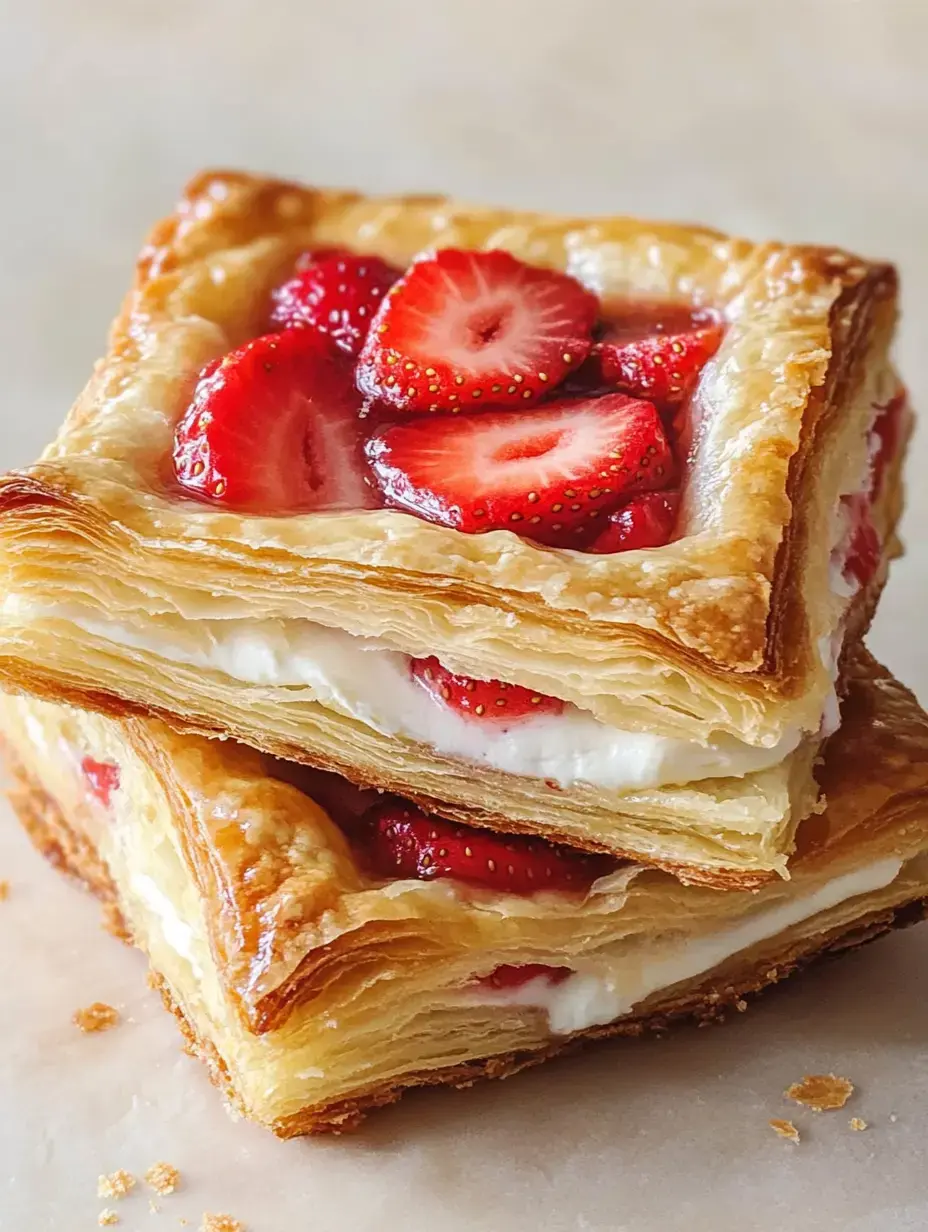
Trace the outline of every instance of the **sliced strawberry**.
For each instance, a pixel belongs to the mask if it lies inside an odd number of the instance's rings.
[[[108,762],[101,762],[87,755],[81,762],[81,769],[91,791],[95,798],[106,807],[110,805],[112,793],[118,789],[120,782],[120,773],[118,765]]]
[[[197,384],[191,404],[177,426],[173,456],[176,478],[189,491],[235,509],[271,513],[303,510],[370,507],[374,502],[363,461],[357,396],[349,372],[333,359],[327,340],[307,329],[259,337],[207,366]]]
[[[497,680],[483,681],[455,673],[442,666],[435,656],[410,661],[412,675],[434,698],[452,709],[471,717],[494,722],[510,722],[541,714],[561,714],[565,704],[560,700],[517,685],[509,684]]]
[[[539,890],[586,891],[593,881],[614,869],[614,862],[606,857],[590,855],[539,840],[501,835],[457,825],[435,817],[430,817],[412,805],[395,798],[377,805],[366,814],[367,829],[355,833],[374,872],[385,877],[428,879],[448,877],[502,892],[528,894]]]
[[[882,547],[879,535],[872,521],[870,501],[865,497],[847,497],[842,500],[850,508],[852,520],[852,530],[844,568],[844,576],[854,581],[861,588],[866,587],[878,569],[882,555]]]
[[[273,306],[270,318],[277,328],[309,327],[329,336],[336,345],[349,354],[357,355],[386,292],[401,273],[377,257],[341,252],[331,252],[326,254],[305,254],[298,263],[293,277],[272,293]]]
[[[695,312],[682,305],[630,304],[626,309],[608,319],[603,336],[595,345],[591,362],[602,381],[637,397],[646,398],[670,407],[680,404],[690,393],[704,364],[718,348],[723,332],[721,324],[708,312]]]
[[[679,502],[679,491],[648,493],[635,497],[625,505],[610,515],[606,529],[594,540],[587,550],[592,553],[607,554],[662,546],[668,542],[675,524]]]
[[[362,351],[358,368],[359,387],[367,394],[406,411],[456,411],[493,406],[530,404],[555,388],[588,354],[599,301],[573,278],[559,272],[528,266],[504,251],[481,252],[446,249],[415,263],[387,294]]]
[[[902,388],[890,402],[878,408],[878,413],[872,429],[876,442],[876,449],[872,461],[871,494],[874,500],[881,491],[886,468],[897,451],[904,408],[907,401],[907,392]]]
[[[664,487],[673,480],[673,457],[655,406],[612,393],[600,398],[560,400],[520,415],[504,413],[420,421],[390,427],[367,443],[374,474],[388,502],[426,519],[470,534],[505,528],[549,546],[581,547],[596,533],[597,521],[626,500],[631,493]]]
[[[561,983],[572,974],[572,970],[568,968],[535,963],[515,965],[511,964],[503,964],[486,976],[476,982],[479,986],[494,990],[507,990],[521,987],[535,979],[544,978],[552,986]]]

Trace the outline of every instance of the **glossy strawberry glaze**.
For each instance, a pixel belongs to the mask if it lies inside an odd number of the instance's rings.
[[[399,272],[372,256],[329,251],[305,254],[271,298],[267,321],[273,332],[206,366],[176,434],[174,480],[182,492],[227,508],[269,514],[396,507],[469,534],[504,528],[543,545],[604,553],[658,546],[675,531],[666,502],[659,517],[642,518],[636,505],[623,520],[621,511],[637,492],[675,488],[679,482],[673,423],[723,330],[711,310],[633,300],[602,303],[567,275],[524,265],[506,253],[442,251]],[[495,488],[480,488],[478,474],[444,473],[449,461],[471,452],[508,495],[494,502]],[[627,477],[653,458],[648,481],[629,484]],[[605,411],[619,395],[634,400],[614,419]],[[634,407],[653,407],[658,416],[641,436],[646,419]],[[412,481],[412,473],[429,456],[426,483]],[[475,516],[456,522],[453,511],[468,504]],[[611,535],[603,532],[611,515],[620,515]]]

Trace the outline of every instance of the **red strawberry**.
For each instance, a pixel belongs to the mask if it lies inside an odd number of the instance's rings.
[[[81,763],[81,770],[86,779],[92,793],[105,807],[109,807],[112,793],[119,788],[120,780],[119,766],[114,763],[98,761],[90,756],[85,756]]]
[[[428,520],[469,533],[507,528],[546,545],[582,547],[596,532],[597,522],[635,492],[665,487],[673,478],[673,458],[655,406],[614,393],[598,398],[560,400],[517,416],[507,412],[451,419],[425,420],[390,427],[367,443],[374,474],[389,503],[416,513]]]
[[[177,479],[188,491],[236,509],[275,513],[301,510],[368,507],[374,502],[363,462],[357,400],[349,372],[333,360],[326,340],[307,329],[256,338],[203,369],[190,406],[175,430],[174,465]]]
[[[509,684],[496,680],[482,681],[454,673],[442,666],[438,659],[433,657],[411,660],[412,675],[432,696],[456,711],[488,721],[516,721],[531,715],[544,714],[561,714],[565,704],[560,700],[517,685]]]
[[[354,356],[358,353],[385,293],[401,273],[376,257],[335,251],[325,254],[305,254],[297,264],[295,275],[272,293],[273,304],[271,319],[277,328],[307,326],[327,335],[344,351]]]
[[[609,554],[631,550],[658,547],[667,543],[674,528],[679,502],[679,491],[648,493],[635,497],[620,509],[610,515],[608,525],[587,550],[592,553]]]
[[[876,451],[873,457],[871,491],[874,499],[879,495],[887,466],[898,448],[900,428],[907,399],[907,393],[903,387],[890,402],[878,408],[878,413],[872,430],[876,440]]]
[[[667,406],[676,406],[689,395],[705,362],[714,354],[721,340],[723,327],[712,315],[676,305],[629,305],[628,311],[609,318],[603,336],[594,348],[593,360],[603,381],[618,387],[631,395],[655,401]]]
[[[545,977],[550,985],[556,985],[562,982],[572,974],[572,969],[535,963],[518,965],[508,964],[501,965],[489,974],[476,982],[479,986],[495,990],[504,990],[518,988],[535,979]]]
[[[375,806],[365,815],[366,827],[355,832],[375,873],[385,877],[427,879],[447,877],[503,892],[528,894],[538,890],[586,891],[594,880],[612,870],[615,863],[606,857],[585,854],[540,840],[501,835],[458,825],[429,815],[396,797]]]
[[[844,567],[844,575],[863,589],[868,584],[878,569],[882,555],[882,547],[879,535],[872,522],[869,498],[864,497],[844,497],[843,502],[850,508],[853,528]]]
[[[407,411],[458,411],[496,405],[527,405],[552,390],[588,355],[591,345],[590,333],[598,311],[598,300],[574,279],[562,273],[528,266],[504,251],[481,252],[445,249],[414,264],[385,297],[363,349],[358,366],[359,387],[366,393]]]

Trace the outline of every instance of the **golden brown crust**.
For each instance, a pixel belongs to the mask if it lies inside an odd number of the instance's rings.
[[[827,685],[815,646],[827,604],[827,545],[821,535],[846,475],[824,458],[860,461],[867,410],[858,395],[883,363],[895,316],[895,271],[836,250],[746,242],[708,230],[623,219],[568,219],[468,207],[440,197],[371,199],[233,173],[209,172],[191,182],[174,216],[157,226],[140,259],[135,283],[112,330],[110,349],[42,463],[0,485],[0,561],[8,590],[28,586],[33,597],[66,593],[78,567],[83,591],[106,612],[182,611],[206,597],[223,596],[227,612],[313,620],[380,637],[413,654],[437,654],[454,669],[512,680],[573,701],[625,726],[689,724],[696,738],[724,729],[761,742],[797,718],[814,731]],[[539,548],[506,532],[467,537],[390,510],[255,520],[177,499],[163,485],[172,426],[201,364],[262,328],[266,293],[302,248],[331,244],[360,246],[401,264],[422,248],[452,244],[505,247],[535,262],[567,268],[606,295],[637,294],[715,303],[727,313],[729,329],[697,395],[701,417],[684,508],[683,538],[664,548],[597,558]],[[30,651],[15,635],[2,648],[0,676],[22,685]],[[51,666],[45,686],[63,698],[78,691],[72,678]],[[100,698],[85,680],[85,705]]]
[[[632,1036],[661,1031],[684,1017],[704,1023],[722,1018],[727,1009],[743,1010],[745,998],[819,957],[856,947],[890,929],[913,923],[928,913],[928,902],[919,898],[902,906],[872,911],[857,920],[797,939],[793,945],[778,950],[775,962],[765,955],[746,969],[742,961],[725,973],[726,967],[680,991],[654,995],[647,1002],[647,1011],[567,1037],[546,1040],[544,1045],[408,1075],[355,1091],[351,1097],[315,1106],[276,1122],[272,1128],[283,1137],[316,1132],[341,1132],[355,1127],[369,1109],[394,1101],[409,1087],[440,1083],[464,1087],[481,1078],[504,1077],[587,1041],[614,1035]],[[834,772],[839,775],[841,765],[852,777],[842,790],[844,819],[838,818],[809,836],[800,860],[814,864],[835,856],[857,825],[856,845],[865,840],[879,850],[879,828],[894,828],[901,843],[904,831],[897,813],[911,804],[913,791],[924,790],[927,737],[924,715],[917,731],[915,700],[883,672],[873,685],[873,664],[858,667],[852,681],[851,703],[862,710],[854,691],[874,693],[868,710],[850,725],[845,753]],[[113,892],[112,885],[71,830],[68,819],[40,783],[20,770],[13,802],[34,842],[64,871],[83,879],[106,901]],[[206,1062],[213,1080],[234,1104],[238,1100],[229,1074],[213,1043],[202,1036],[185,1015],[171,989],[156,975],[166,1003],[178,1018],[190,1050]],[[882,778],[859,800],[858,780],[868,782],[874,765],[882,766]],[[860,835],[860,823],[873,810],[867,833]]]

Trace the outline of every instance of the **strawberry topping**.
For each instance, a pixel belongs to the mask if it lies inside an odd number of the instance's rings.
[[[177,479],[186,490],[235,509],[271,513],[303,510],[370,507],[374,503],[363,460],[357,398],[349,372],[333,359],[328,341],[309,330],[298,329],[257,338],[207,366],[199,378],[191,404],[176,427],[173,457]]]
[[[679,491],[645,493],[634,498],[609,516],[608,525],[586,550],[593,553],[607,554],[662,546],[668,542],[674,528],[679,504]]]
[[[293,277],[272,293],[273,304],[271,319],[277,329],[306,326],[329,336],[339,348],[351,355],[357,354],[386,292],[399,276],[399,272],[378,258],[344,252],[331,252],[324,255],[309,253],[300,258]]]
[[[872,496],[874,500],[880,493],[886,468],[897,451],[904,408],[907,401],[907,392],[902,388],[890,402],[879,407],[877,416],[872,429],[877,445],[872,462],[872,480],[871,484]]]
[[[119,788],[120,780],[120,774],[118,764],[107,762],[101,762],[89,756],[85,756],[81,763],[81,769],[84,776],[94,797],[107,808],[110,804],[112,793]]]
[[[852,531],[844,567],[844,575],[858,584],[863,589],[870,581],[878,569],[882,555],[882,547],[880,537],[872,522],[870,501],[866,496],[842,497],[843,502],[850,510],[852,521]]]
[[[557,401],[521,415],[502,413],[414,422],[390,427],[367,443],[375,477],[389,503],[437,523],[468,533],[507,529],[549,546],[582,547],[596,535],[598,521],[637,492],[663,488],[673,481],[673,457],[655,406],[617,393],[601,397]]]
[[[374,872],[385,877],[428,879],[448,877],[501,892],[527,894],[540,890],[585,892],[596,879],[611,871],[615,864],[606,857],[590,855],[535,839],[500,835],[459,825],[428,815],[397,798],[374,806],[366,815],[366,827],[356,832]]]
[[[609,319],[602,337],[594,347],[592,360],[601,380],[634,396],[649,399],[669,407],[678,405],[689,395],[704,364],[718,348],[723,332],[721,324],[709,313],[693,311],[680,305],[641,304],[629,306],[628,310]]]
[[[480,252],[446,249],[414,263],[385,297],[361,353],[358,370],[359,385],[366,394],[406,411],[456,411],[494,406],[531,404],[556,387],[590,353],[592,328],[598,311],[598,299],[567,274],[526,265],[505,251]]]
[[[433,657],[411,660],[411,674],[432,696],[452,709],[471,717],[494,722],[509,722],[540,714],[561,714],[565,704],[559,700],[523,687],[495,680],[483,681],[451,672]]]
[[[482,987],[495,990],[507,990],[521,987],[535,979],[545,978],[550,985],[556,985],[562,982],[572,974],[572,969],[565,967],[560,967],[534,963],[535,964],[503,964],[486,976],[475,982]]]

